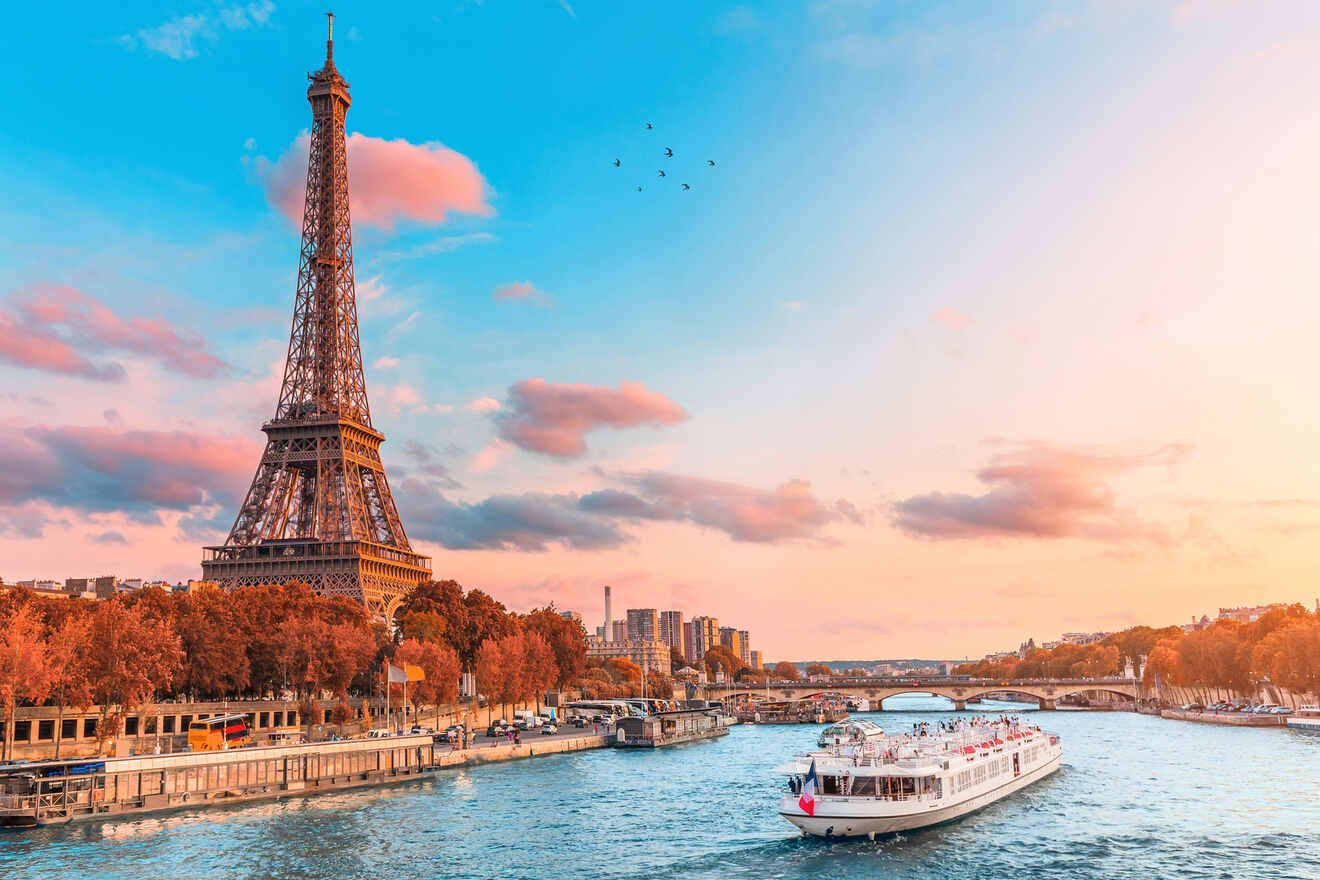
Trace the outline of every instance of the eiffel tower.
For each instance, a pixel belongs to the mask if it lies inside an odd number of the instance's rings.
[[[322,595],[342,595],[361,601],[374,616],[389,619],[402,596],[414,585],[430,577],[430,559],[412,551],[394,503],[378,450],[385,437],[372,426],[361,360],[354,282],[345,127],[350,88],[333,63],[333,16],[329,16],[326,65],[309,76],[308,98],[313,112],[301,247],[292,328],[282,388],[274,418],[262,426],[268,443],[225,545],[203,548],[203,578],[229,589],[249,585],[304,581]]]

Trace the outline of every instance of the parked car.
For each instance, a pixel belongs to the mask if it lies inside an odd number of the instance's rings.
[[[1181,711],[1202,711],[1204,708],[1200,703],[1188,703],[1181,707]]]
[[[585,728],[589,723],[587,718],[583,716],[575,716],[572,720],[573,725],[578,728]]]
[[[416,725],[411,729],[410,734],[415,735],[434,735],[435,732],[433,728],[420,725]]]
[[[1291,708],[1282,706],[1276,706],[1272,711],[1273,714],[1288,715],[1293,714],[1293,710]]]
[[[558,726],[552,722],[548,721],[541,726],[541,735],[552,735],[558,733]]]
[[[486,737],[496,737],[504,736],[510,731],[510,726],[502,720],[491,723],[486,730]]]

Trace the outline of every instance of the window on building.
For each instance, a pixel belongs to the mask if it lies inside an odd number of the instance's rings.
[[[48,741],[54,739],[54,720],[39,720],[38,724],[37,741]]]
[[[192,720],[192,715],[182,715],[180,718],[179,727],[180,731],[187,731],[190,727]]]
[[[324,717],[322,723],[327,724],[331,723],[332,714],[332,710],[326,708],[323,713]]]
[[[278,711],[273,713],[273,726],[278,727],[283,726],[283,711]]]
[[[125,736],[135,736],[139,734],[140,720],[136,715],[125,718],[124,724]]]
[[[269,726],[270,712],[259,712],[259,728],[265,728]]]
[[[176,717],[172,715],[168,715],[163,718],[163,732],[167,734],[171,734],[175,732],[175,727]]]
[[[96,736],[96,718],[85,718],[83,721],[83,738],[92,738]]]
[[[14,729],[13,742],[29,742],[31,733],[31,722],[27,720],[14,722]]]
[[[75,739],[77,736],[77,719],[63,719],[61,726],[61,739]]]

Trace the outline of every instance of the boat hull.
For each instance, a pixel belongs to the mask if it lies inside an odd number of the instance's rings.
[[[1303,717],[1288,717],[1286,721],[1287,727],[1291,729],[1316,733],[1320,733],[1320,717],[1315,717],[1305,716]]]
[[[878,815],[874,813],[877,806],[886,803],[872,799],[859,799],[847,801],[818,801],[818,815],[809,816],[798,807],[796,795],[787,795],[780,803],[780,814],[806,834],[813,836],[837,838],[848,837],[872,837],[925,828],[953,821],[987,806],[1057,771],[1061,762],[1061,752],[1028,772],[998,787],[951,804],[930,803],[909,812]]]

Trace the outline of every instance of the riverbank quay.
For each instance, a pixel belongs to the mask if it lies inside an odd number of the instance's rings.
[[[1252,714],[1225,712],[1226,713],[1175,709],[1164,709],[1159,712],[1161,718],[1240,727],[1285,727],[1287,716],[1270,714]]]
[[[590,735],[458,749],[436,743],[428,734],[215,751],[13,765],[0,772],[0,827],[18,828],[203,805],[223,805],[402,782],[449,768],[536,757],[608,746],[607,735]]]

